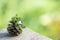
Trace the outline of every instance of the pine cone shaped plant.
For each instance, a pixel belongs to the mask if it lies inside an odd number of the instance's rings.
[[[19,18],[16,14],[15,18],[14,16],[10,22],[9,22],[7,30],[9,33],[10,34],[14,36],[18,36],[21,32],[22,34],[22,25],[20,17]]]

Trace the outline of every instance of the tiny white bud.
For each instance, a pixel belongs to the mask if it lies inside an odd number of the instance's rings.
[[[21,20],[20,22],[19,20],[18,24],[22,24]]]

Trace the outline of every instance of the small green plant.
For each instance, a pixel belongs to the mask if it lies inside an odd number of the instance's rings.
[[[10,20],[8,26],[7,30],[9,33],[10,34],[16,36],[18,36],[21,32],[22,34],[22,27],[23,29],[22,25],[22,21],[20,17],[19,18],[17,14],[16,16],[11,19],[11,22]]]

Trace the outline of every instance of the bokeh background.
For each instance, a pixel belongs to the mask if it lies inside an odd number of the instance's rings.
[[[23,22],[24,25],[29,28],[36,32],[38,32],[38,33],[46,36],[54,40],[60,40],[60,0],[0,0],[0,29],[7,28],[7,26],[11,18],[17,14],[22,18]]]

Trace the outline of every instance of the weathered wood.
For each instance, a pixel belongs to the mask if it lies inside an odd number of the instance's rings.
[[[53,40],[49,38],[39,34],[34,32],[28,28],[24,28],[26,29],[23,29],[23,31],[20,35],[15,37],[11,37],[8,33],[6,29],[0,30],[0,40]]]

